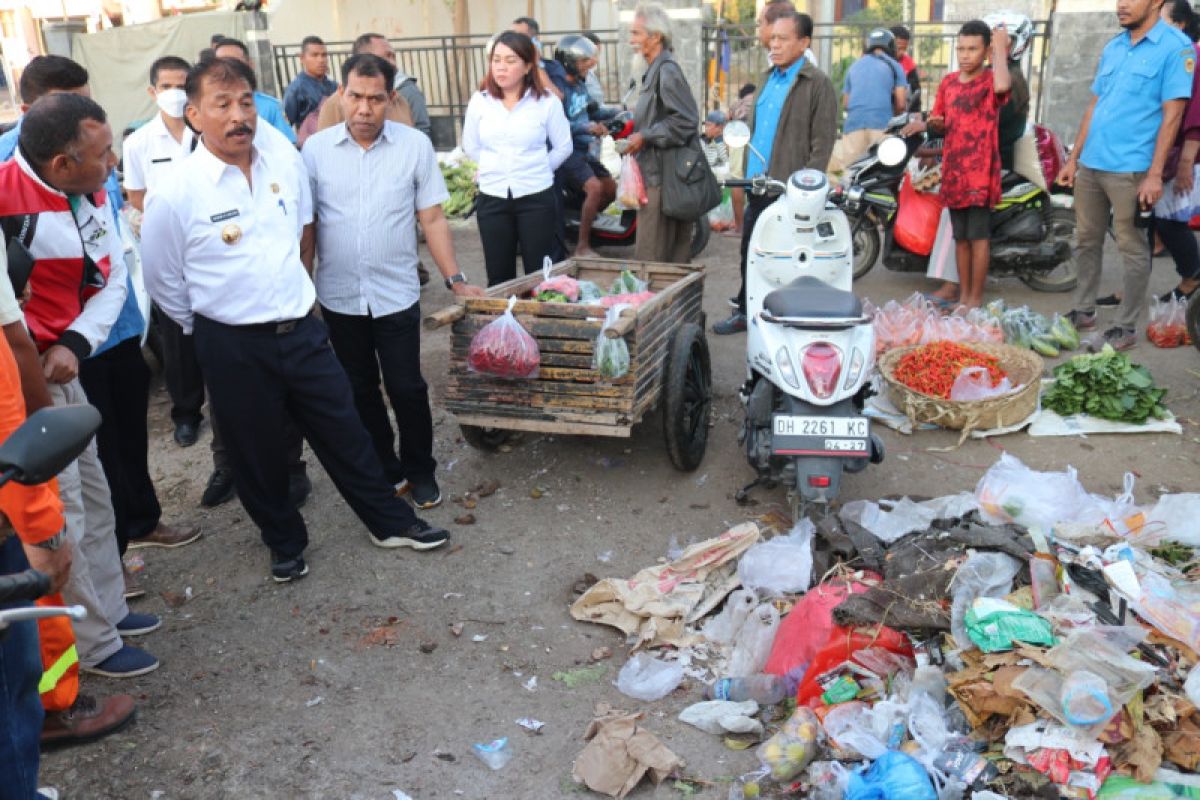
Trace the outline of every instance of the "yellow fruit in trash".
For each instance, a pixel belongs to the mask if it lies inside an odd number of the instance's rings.
[[[815,741],[817,737],[817,727],[812,723],[805,723],[800,725],[797,732],[797,737],[807,741]]]
[[[808,753],[808,749],[804,744],[798,743],[789,745],[786,749],[787,759],[794,764],[798,764],[802,763],[807,759]]]
[[[771,775],[776,781],[783,782],[790,780],[797,771],[794,765],[786,763],[781,763],[772,768]]]
[[[759,784],[752,781],[745,784],[742,788],[743,797],[752,800],[761,796],[761,790]]]
[[[911,740],[906,742],[900,747],[900,751],[909,755],[917,755],[921,750],[920,745],[916,742]]]
[[[764,755],[768,763],[773,764],[780,762],[785,758],[783,746],[775,740],[770,740],[765,746],[764,751]]]

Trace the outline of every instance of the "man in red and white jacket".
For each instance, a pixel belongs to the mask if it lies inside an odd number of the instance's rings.
[[[105,340],[123,305],[127,289],[123,248],[103,185],[116,160],[112,147],[112,133],[102,108],[87,97],[65,93],[45,96],[33,104],[23,119],[16,158],[0,166],[0,225],[7,246],[15,240],[34,260],[29,279],[30,298],[24,309],[26,323],[41,355],[44,372],[55,406],[88,402],[78,379],[80,362]],[[89,616],[75,625],[79,661],[83,670],[113,677],[133,677],[157,668],[155,657],[122,641],[122,636],[148,632],[161,624],[156,618],[130,614],[124,598],[124,583],[116,539],[110,492],[93,442],[82,456],[58,477],[66,514],[67,532],[77,554],[63,594],[68,603],[84,605]]]

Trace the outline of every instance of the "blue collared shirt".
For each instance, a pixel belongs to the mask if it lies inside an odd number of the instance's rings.
[[[299,127],[308,115],[318,110],[322,100],[335,92],[338,85],[326,76],[318,80],[302,70],[286,89],[283,104],[285,114],[293,127]]]
[[[798,74],[805,62],[805,58],[801,57],[787,69],[782,71],[777,67],[771,71],[766,84],[757,98],[755,106],[754,127],[745,175],[749,179],[765,173],[771,157],[779,121],[788,93]]]
[[[1181,31],[1159,20],[1137,44],[1132,44],[1130,33],[1126,31],[1112,39],[1104,49],[1091,90],[1097,99],[1080,162],[1091,169],[1114,172],[1141,172],[1150,168],[1162,116],[1162,106],[1166,101],[1191,98],[1196,51],[1189,39]]]
[[[255,90],[254,98],[257,114],[260,119],[265,121],[285,135],[293,145],[296,141],[296,133],[287,120],[281,103],[277,98]]]
[[[128,290],[125,302],[117,319],[111,329],[108,339],[95,349],[91,355],[95,356],[133,336],[141,336],[146,324],[138,306],[131,275],[127,272]],[[115,169],[110,174],[106,182],[105,187],[118,229],[123,224],[119,213],[123,203],[121,190]],[[0,137],[0,163],[9,160],[15,152],[18,144],[21,121],[19,118],[16,125],[9,131]]]

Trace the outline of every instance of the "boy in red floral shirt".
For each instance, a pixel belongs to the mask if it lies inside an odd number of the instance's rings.
[[[1002,25],[993,32],[984,21],[974,20],[964,24],[959,32],[956,49],[960,70],[946,76],[939,86],[934,107],[926,124],[929,130],[944,136],[941,194],[945,206],[950,209],[959,277],[961,304],[969,308],[980,307],[990,259],[990,210],[1001,200],[1000,161],[998,146],[998,121],[1000,108],[1007,101],[1011,83],[1007,62],[1009,37]],[[986,64],[989,46],[992,50],[991,69]],[[921,123],[915,123],[907,130],[920,129]]]

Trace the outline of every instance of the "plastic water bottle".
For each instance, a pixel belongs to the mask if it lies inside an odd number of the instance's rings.
[[[784,677],[773,675],[761,674],[748,677],[728,678],[719,679],[706,688],[705,695],[706,699],[740,702],[753,699],[761,705],[774,705],[784,700],[792,690],[789,682]]]

